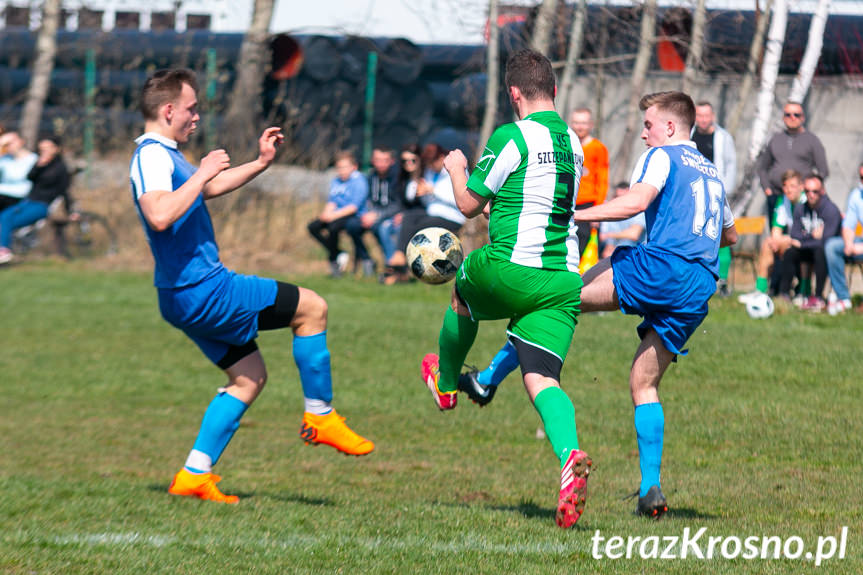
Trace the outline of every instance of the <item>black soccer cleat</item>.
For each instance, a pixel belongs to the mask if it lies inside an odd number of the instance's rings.
[[[491,402],[497,390],[497,386],[485,385],[479,383],[478,378],[478,371],[472,368],[470,371],[460,374],[458,381],[458,390],[464,392],[473,402],[482,407]]]
[[[637,515],[644,516],[653,519],[659,519],[662,515],[668,511],[667,501],[658,485],[653,485],[643,497],[639,497],[636,512]]]

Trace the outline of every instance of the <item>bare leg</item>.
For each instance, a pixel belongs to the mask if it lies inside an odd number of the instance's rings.
[[[646,403],[659,402],[658,387],[664,373],[675,356],[666,349],[658,335],[654,330],[650,329],[641,342],[633,360],[630,376],[630,387],[633,405],[637,406]]]
[[[581,309],[582,313],[601,311],[613,311],[619,308],[619,300],[613,282],[613,271],[610,260],[607,258],[600,261],[586,272],[583,278],[584,284],[581,293]]]

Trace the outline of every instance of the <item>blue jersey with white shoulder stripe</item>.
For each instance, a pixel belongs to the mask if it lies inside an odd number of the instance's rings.
[[[141,211],[139,198],[149,191],[160,190],[173,192],[182,186],[197,169],[189,163],[177,149],[176,142],[149,132],[136,140],[138,146],[133,155],[130,166],[130,176],[133,198],[155,261],[154,286],[161,288],[175,288],[196,284],[225,269],[220,261],[211,219],[202,195],[198,196],[186,212],[165,231],[156,231],[149,226]]]
[[[659,192],[645,211],[647,236],[646,249],[672,253],[688,261],[699,263],[709,270],[714,276],[718,277],[718,252],[723,229],[733,225],[734,219],[727,204],[725,190],[715,165],[699,152],[692,141],[649,149],[641,156],[632,175],[631,184],[642,183],[655,187]]]

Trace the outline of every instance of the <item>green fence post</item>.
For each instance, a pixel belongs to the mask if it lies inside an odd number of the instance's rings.
[[[205,149],[208,151],[215,148],[215,139],[214,126],[215,110],[213,109],[216,96],[217,84],[217,75],[216,50],[210,47],[207,51],[206,84],[206,90],[205,95],[206,99],[205,108],[207,111],[207,116],[205,126]]]
[[[83,134],[83,151],[86,163],[85,174],[85,179],[88,189],[91,185],[91,173],[92,157],[94,145],[94,120],[95,108],[94,104],[96,87],[96,66],[95,51],[91,48],[86,51],[85,70],[84,103],[85,101],[85,118]]]
[[[373,131],[374,110],[377,58],[377,53],[371,50],[368,55],[367,79],[365,97],[365,111],[364,132],[362,160],[363,170],[368,170],[370,166],[370,160],[372,151]]]

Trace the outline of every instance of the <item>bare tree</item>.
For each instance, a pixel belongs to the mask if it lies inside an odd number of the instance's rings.
[[[227,139],[229,148],[239,159],[244,153],[249,154],[248,142],[253,141],[259,130],[257,119],[262,84],[261,79],[266,72],[268,31],[274,8],[274,0],[255,0],[251,24],[245,35],[236,67],[236,74],[228,110],[225,119],[224,135]]]
[[[748,59],[736,105],[731,114],[727,125],[727,129],[735,139],[745,105],[749,99],[760,59],[764,43],[764,39],[770,19],[772,0],[766,0],[764,11],[759,13],[756,6],[757,21],[756,30],[751,42]]]
[[[788,8],[786,0],[775,0],[775,4],[768,35],[764,60],[761,73],[761,82],[757,102],[757,108],[743,181],[733,202],[735,213],[745,213],[753,198],[753,191],[754,167],[766,139],[775,99],[774,90],[779,68],[779,64],[783,48],[787,22]]]
[[[643,5],[643,11],[641,21],[639,47],[630,83],[630,98],[627,113],[626,127],[620,150],[615,163],[614,175],[611,181],[618,181],[626,179],[627,171],[631,169],[630,163],[633,146],[633,140],[636,135],[640,113],[638,106],[644,87],[652,50],[655,40],[656,10],[656,0],[646,0]]]
[[[31,149],[35,147],[45,101],[49,88],[57,49],[56,38],[59,21],[60,9],[60,0],[45,0],[42,7],[41,24],[38,35],[36,48],[37,52],[26,101],[24,106],[20,128],[21,135]]]
[[[577,70],[577,64],[580,57],[583,40],[587,9],[586,0],[579,0],[573,20],[570,33],[570,41],[569,45],[561,83],[561,88],[558,94],[559,109],[563,118],[568,118],[570,103],[570,96],[574,83]]]
[[[690,95],[694,87],[699,68],[702,63],[702,58],[704,42],[704,36],[706,17],[706,0],[698,0],[693,18],[691,37],[683,77],[682,91]]]
[[[810,86],[823,46],[823,37],[830,6],[830,0],[820,0],[811,20],[807,45],[798,71],[791,88],[789,99],[798,102],[803,102]]]
[[[500,62],[499,51],[498,0],[489,0],[489,31],[487,53],[487,76],[485,100],[485,107],[478,144],[474,159],[477,163],[483,152],[482,146],[488,141],[494,128],[498,110],[497,109],[499,84]]]
[[[553,27],[557,4],[557,0],[543,0],[539,8],[536,19],[531,42],[531,48],[545,55],[548,55],[551,41],[551,35]]]

